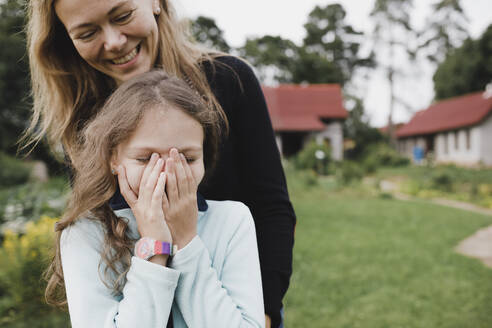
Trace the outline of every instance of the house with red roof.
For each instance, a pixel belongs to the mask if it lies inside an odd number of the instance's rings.
[[[436,103],[424,110],[417,112],[409,122],[397,130],[398,146],[400,152],[412,157],[417,147],[427,154],[433,154],[436,162],[447,163],[453,163],[461,165],[476,165],[482,163],[486,165],[492,165],[492,95],[490,91],[478,92],[444,100]]]
[[[276,87],[263,86],[263,90],[276,136],[277,144],[281,153],[285,156],[290,156],[301,150],[307,140],[314,138],[320,143],[327,143],[331,148],[332,152],[331,157],[336,160],[343,160],[343,121],[348,117],[348,113],[343,104],[342,90],[338,84],[294,85],[284,84]]]

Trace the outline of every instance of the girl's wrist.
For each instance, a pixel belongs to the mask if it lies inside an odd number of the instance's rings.
[[[178,241],[176,241],[175,246],[176,244],[179,250],[185,247],[194,239],[197,234],[196,233],[193,235],[191,235],[187,237],[182,238]]]
[[[158,254],[153,256],[147,261],[164,266],[167,266],[167,262],[169,258],[169,255],[165,254]]]

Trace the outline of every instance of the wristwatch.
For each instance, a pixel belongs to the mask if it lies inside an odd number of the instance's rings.
[[[135,256],[145,260],[149,260],[152,256],[160,254],[165,254],[171,256],[173,256],[177,250],[176,246],[173,247],[171,243],[166,242],[158,241],[149,237],[143,237],[139,239],[135,245]]]

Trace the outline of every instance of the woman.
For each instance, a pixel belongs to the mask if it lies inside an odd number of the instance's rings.
[[[34,114],[28,133],[35,133],[30,142],[37,142],[46,134],[52,146],[60,142],[70,159],[77,147],[79,131],[86,121],[91,118],[116,86],[132,77],[156,67],[185,80],[214,108],[229,122],[229,134],[220,147],[219,158],[214,174],[198,189],[208,199],[227,199],[243,201],[250,209],[255,221],[260,259],[267,326],[270,319],[273,327],[280,325],[281,301],[287,289],[292,269],[292,253],[295,216],[288,196],[285,180],[261,88],[251,69],[242,61],[234,57],[204,51],[191,42],[178,21],[171,4],[166,0],[89,0],[82,2],[75,0],[31,0],[29,4],[28,43],[34,104]],[[118,192],[113,199],[114,209],[129,207]]]

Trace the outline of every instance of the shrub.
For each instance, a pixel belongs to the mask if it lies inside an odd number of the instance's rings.
[[[30,174],[30,170],[29,166],[22,161],[10,156],[0,151],[0,181],[2,187],[6,187],[15,185],[22,184],[28,181]]]
[[[16,221],[22,222],[34,220],[42,215],[56,216],[60,215],[65,205],[65,201],[67,193],[67,183],[65,179],[61,178],[54,178],[45,183],[39,182],[32,182],[10,188],[0,189],[0,223]]]
[[[432,187],[438,190],[448,192],[452,192],[453,190],[453,178],[452,174],[445,169],[443,170],[436,170],[433,174],[431,179],[432,185]]]
[[[306,169],[313,170],[317,173],[323,175],[329,174],[329,169],[331,161],[331,148],[327,145],[323,143],[319,145],[315,140],[311,140],[310,142],[306,144],[304,148],[298,153],[294,159],[294,166],[298,169]]]
[[[0,253],[0,308],[1,326],[16,327],[68,327],[68,315],[46,304],[44,298],[45,281],[41,278],[43,272],[47,267],[50,260],[53,240],[55,218],[43,217],[35,223],[30,221],[26,226],[26,232],[23,236],[7,230]]]
[[[364,176],[364,171],[362,167],[358,163],[351,161],[343,161],[339,166],[337,170],[337,179],[341,184],[346,185],[351,183],[357,181],[361,180]]]
[[[378,143],[369,146],[365,152],[364,161],[370,170],[371,169],[382,166],[391,167],[404,166],[410,164],[410,160],[407,158],[402,156],[395,150],[385,143]]]
[[[370,156],[363,161],[362,165],[365,172],[370,174],[376,172],[379,165],[380,164],[376,158],[377,157],[371,156]]]

